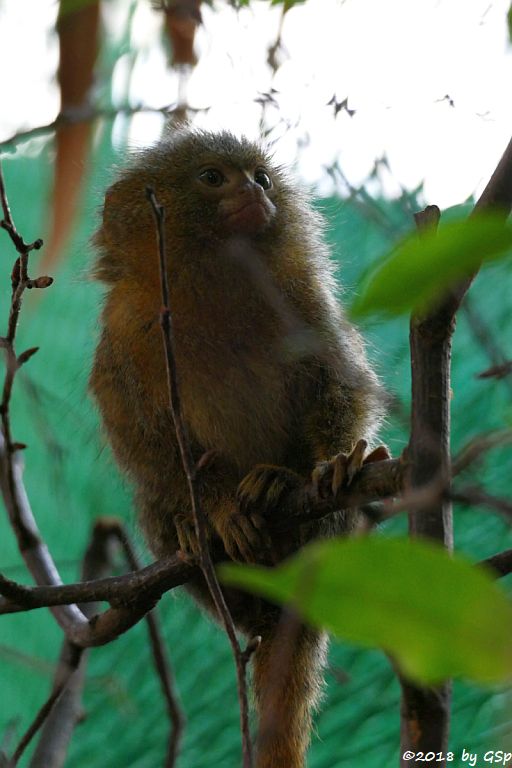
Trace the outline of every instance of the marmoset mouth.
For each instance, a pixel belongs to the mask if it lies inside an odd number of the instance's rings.
[[[237,209],[229,213],[226,217],[226,221],[229,227],[233,231],[248,233],[258,231],[267,225],[272,217],[273,213],[262,201],[252,199],[246,202]]]

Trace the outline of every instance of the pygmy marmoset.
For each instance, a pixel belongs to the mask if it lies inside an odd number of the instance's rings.
[[[95,237],[99,253],[95,275],[107,288],[91,383],[115,457],[134,485],[141,524],[153,553],[157,556],[195,548],[189,496],[171,416],[159,315],[161,298],[154,219],[144,191],[151,186],[166,213],[165,233],[176,361],[183,414],[195,459],[213,457],[199,473],[201,502],[206,516],[213,560],[275,563],[312,538],[351,530],[357,513],[339,510],[323,522],[309,523],[291,531],[272,531],[283,492],[311,480],[336,486],[343,482],[351,449],[359,438],[372,439],[379,419],[381,398],[377,379],[367,363],[361,340],[339,307],[320,217],[313,211],[304,194],[256,143],[224,133],[181,130],[137,156],[106,194],[102,223]],[[289,662],[282,669],[271,662],[279,647],[279,609],[265,601],[231,589],[225,593],[237,627],[251,637],[260,635],[263,641],[254,656],[254,687],[260,719],[271,702],[277,720],[258,748],[257,768],[302,768],[309,739],[311,712],[319,696],[326,645],[324,634],[303,626],[293,639]],[[214,611],[203,579],[187,586],[199,602]]]

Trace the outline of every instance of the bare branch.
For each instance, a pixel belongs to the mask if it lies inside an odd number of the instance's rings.
[[[0,436],[0,488],[12,527],[17,538],[19,549],[37,584],[58,586],[62,583],[58,571],[48,550],[41,538],[22,482],[22,466],[20,456],[21,444],[12,441],[9,410],[13,381],[19,366],[14,346],[22,297],[25,290],[38,284],[46,286],[52,282],[50,278],[31,280],[28,274],[28,253],[42,244],[40,240],[28,245],[19,234],[14,223],[7,198],[2,172],[0,166],[0,198],[3,214],[1,225],[8,233],[19,254],[12,273],[12,295],[7,334],[2,340],[1,346],[5,351],[7,363],[0,409],[2,432]],[[113,606],[104,613],[89,620],[77,605],[59,605],[52,607],[52,613],[65,632],[68,640],[80,648],[107,643],[135,624],[153,607],[155,600],[150,598],[147,603],[137,602],[129,606]],[[21,361],[26,362],[28,357],[26,352]]]
[[[9,317],[7,336],[2,340],[7,359],[6,371],[0,408],[0,414],[3,434],[0,438],[0,488],[11,524],[18,540],[18,545],[37,583],[50,584],[60,582],[55,566],[47,549],[40,538],[21,479],[22,470],[20,457],[12,440],[9,413],[10,400],[14,378],[18,368],[14,344],[16,331],[22,296],[28,284],[28,255],[30,250],[41,246],[42,240],[36,240],[32,245],[27,245],[17,231],[9,208],[2,171],[0,165],[0,193],[3,215],[1,225],[8,233],[16,249],[20,255],[15,264],[12,274],[12,298]],[[85,618],[76,606],[56,609],[61,624],[64,628],[75,621],[84,622]]]
[[[450,372],[451,340],[454,328],[453,317],[442,302],[427,316],[412,315],[410,326],[411,371],[412,385],[411,430],[409,446],[410,465],[407,481],[414,491],[421,491],[426,485],[438,483],[445,484],[450,476],[449,436],[450,432]],[[401,706],[401,755],[408,751],[447,751],[450,716],[451,684],[446,682],[435,688],[428,689],[416,685],[402,675],[399,675],[402,693]],[[424,536],[436,540],[451,549],[453,545],[453,526],[451,503],[443,496],[434,496],[431,501],[419,511],[411,511],[409,515],[409,529],[412,536]],[[440,217],[438,206],[430,206],[414,216],[420,235],[437,227]]]
[[[472,211],[471,216],[475,216],[482,212],[491,211],[501,214],[504,223],[512,210],[512,138],[508,144],[493,174]],[[443,309],[445,314],[453,318],[458,310],[477,273],[478,270],[449,291],[444,302]]]
[[[65,689],[79,665],[83,649],[76,649],[73,660],[69,662],[66,672],[47,700],[40,709],[31,725],[22,738],[15,751],[11,760],[11,765],[15,767],[32,739],[41,727],[62,695]]]
[[[40,738],[30,762],[30,768],[62,768],[74,729],[82,714],[81,699],[85,677],[88,654],[86,650],[78,648],[66,638],[62,646],[52,691],[49,700],[54,699],[54,703],[43,726]],[[95,523],[93,530],[91,540],[83,558],[81,576],[84,580],[98,578],[112,569],[112,555],[111,536],[101,523]],[[91,617],[98,607],[93,603],[80,607],[86,616]],[[54,696],[60,689],[60,695]]]
[[[473,336],[478,342],[489,360],[491,375],[501,379],[506,377],[507,373],[507,362],[504,353],[496,342],[491,329],[489,328],[486,320],[476,308],[468,293],[462,303],[461,309],[467,320]],[[477,378],[488,378],[490,374],[485,371],[477,376]],[[509,391],[512,391],[512,382],[506,381],[509,386]],[[510,372],[510,363],[509,368],[508,372]]]
[[[46,607],[101,601],[128,606],[141,602],[156,601],[166,592],[191,580],[199,571],[192,558],[177,553],[165,557],[144,568],[125,575],[68,584],[55,583],[42,586],[24,586],[0,575],[0,615]],[[403,458],[365,464],[348,489],[343,489],[335,499],[320,499],[313,497],[312,489],[306,488],[305,504],[297,508],[291,502],[288,506],[292,513],[284,522],[283,529],[294,528],[298,523],[321,518],[340,508],[347,508],[394,496],[400,492],[405,466]],[[27,497],[20,477],[18,495]],[[412,498],[403,504],[411,504],[415,502]],[[395,514],[390,506],[388,514]]]
[[[494,571],[497,578],[503,577],[512,573],[512,549],[509,549],[496,554],[480,562],[479,565],[490,568]]]
[[[512,371],[512,361],[507,361],[500,365],[495,365],[488,369],[480,373],[477,377],[482,379],[487,378],[495,378],[499,379],[508,376]]]
[[[465,470],[489,451],[496,447],[512,443],[512,430],[505,429],[478,436],[462,449],[452,462],[452,475],[456,476]]]
[[[164,117],[172,117],[175,113],[181,114],[183,110],[183,105],[167,105],[160,107],[152,107],[140,104],[132,107],[126,106],[109,109],[105,108],[98,109],[86,103],[82,105],[67,108],[58,114],[55,119],[45,124],[17,132],[8,138],[0,142],[0,148],[8,147],[39,136],[49,134],[64,126],[90,122],[99,119],[112,120],[121,115],[129,117],[139,114],[160,114]],[[207,112],[209,108],[195,109],[187,106],[187,111],[194,113]]]
[[[9,454],[5,450],[3,441],[0,441],[0,488],[13,528],[17,534],[20,550],[29,569],[37,584],[60,586],[62,582],[48,549],[40,537],[21,479],[21,466],[17,455]],[[58,604],[51,607],[52,613],[70,641],[81,647],[87,647],[101,645],[109,642],[130,628],[142,618],[154,605],[156,598],[149,597],[146,603],[139,602],[130,606],[112,607],[105,612],[88,620],[78,606],[74,604],[68,605]],[[8,472],[10,467],[12,471],[11,485]]]
[[[337,495],[324,499],[319,498],[312,485],[308,484],[297,492],[292,491],[287,497],[283,498],[278,520],[269,519],[268,524],[271,529],[281,531],[292,529],[299,524],[314,520],[319,520],[338,510],[362,506],[371,502],[384,500],[402,493],[407,462],[407,458],[404,454],[401,458],[374,462],[364,465],[354,478],[349,487],[340,489]]]
[[[410,333],[412,389],[411,432],[409,448],[410,471],[408,481],[415,490],[450,475],[449,433],[450,371],[451,338],[454,328],[453,319],[445,314],[444,307],[441,305],[425,317],[414,316],[411,320]],[[423,509],[421,515],[412,514],[410,518],[410,529],[412,534],[426,536],[439,540],[451,549],[453,541],[451,510],[448,503],[442,499],[434,500],[430,509]],[[420,234],[436,226],[441,215],[437,206],[430,206],[415,216]]]
[[[510,520],[512,520],[512,504],[509,500],[500,498],[487,493],[483,489],[476,487],[468,487],[451,491],[450,495],[452,500],[475,506],[479,505],[486,506],[505,515]]]
[[[498,164],[489,181],[476,204],[472,215],[475,215],[483,211],[494,210],[501,212],[504,222],[512,210],[512,138],[508,144]]]
[[[171,724],[171,728],[165,764],[165,768],[174,768],[178,756],[185,723],[185,718],[174,690],[174,677],[158,621],[156,611],[152,611],[145,616],[149,634],[154,664],[161,686],[166,705],[167,711]],[[125,529],[119,521],[113,521],[111,525],[111,533],[117,537],[122,547],[129,566],[134,571],[140,570],[140,564]]]
[[[234,654],[237,674],[244,768],[252,768],[252,746],[250,737],[246,674],[247,660],[248,655],[243,653],[238,642],[234,623],[217,579],[209,550],[206,528],[206,520],[200,501],[197,483],[197,468],[193,457],[185,424],[182,415],[174,348],[172,321],[169,303],[169,294],[164,226],[165,216],[164,208],[158,204],[153,189],[147,188],[146,193],[152,209],[156,225],[162,300],[163,307],[160,316],[164,347],[170,407],[174,423],[183,466],[187,479],[195,528],[200,554],[200,566],[219,616],[224,626]]]
[[[428,316],[412,318],[410,331],[413,400],[411,438],[409,447],[411,464],[410,481],[413,487],[420,488],[439,477],[448,479],[450,475],[449,439],[450,429],[450,374],[451,340],[454,329],[455,315],[473,279],[473,275],[452,288]],[[448,740],[451,687],[449,682],[435,689],[419,688],[402,677],[402,705],[401,714],[402,754],[408,749],[426,751],[432,750],[446,752]],[[499,211],[505,221],[512,207],[512,139],[471,215],[477,215],[482,211],[491,209]],[[431,507],[411,515],[410,528],[412,533],[426,535],[443,542],[451,548],[453,539],[451,506],[445,497],[433,502]],[[415,218],[420,229],[435,225],[440,213],[432,206]]]
[[[0,602],[0,614],[73,603],[85,603],[99,601],[129,605],[140,601],[155,601],[165,592],[187,582],[198,572],[198,567],[179,553],[164,558],[134,573],[72,584],[30,587],[18,584],[4,577],[0,577],[0,593],[7,598]]]

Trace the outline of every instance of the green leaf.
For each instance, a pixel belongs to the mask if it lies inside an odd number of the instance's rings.
[[[507,14],[507,22],[508,24],[509,38],[512,43],[512,3]]]
[[[310,544],[295,556],[274,569],[227,564],[218,567],[220,578],[226,584],[240,587],[278,602],[291,604],[303,618],[314,626],[323,627],[343,639],[368,647],[380,647],[393,656],[406,675],[423,683],[435,683],[452,676],[465,677],[481,682],[499,681],[512,676],[512,605],[487,572],[458,556],[451,556],[439,546],[425,541],[372,536],[358,539],[332,539]]]
[[[363,276],[357,297],[353,303],[351,313],[354,318],[372,314],[394,316],[414,310],[424,312],[448,287],[477,269],[482,261],[497,260],[509,254],[512,247],[512,226],[504,224],[502,218],[495,214],[487,214],[461,221],[450,222],[442,226],[437,232],[426,232],[420,238],[416,232],[407,238]]]

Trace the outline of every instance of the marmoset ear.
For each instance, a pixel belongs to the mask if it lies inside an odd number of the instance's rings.
[[[140,237],[149,227],[154,233],[154,222],[146,191],[147,181],[140,173],[135,177],[122,178],[109,187],[106,193],[103,207],[101,232],[104,243],[114,245],[132,242],[135,237]]]
[[[126,180],[120,180],[112,185],[106,192],[103,206],[102,221],[103,236],[106,242],[115,242],[121,240],[124,235],[128,234],[131,227],[132,216],[127,208],[127,197],[123,189],[126,185]]]

